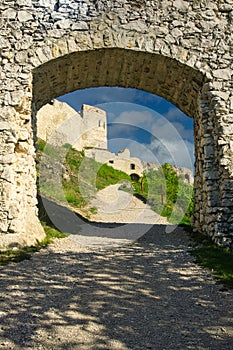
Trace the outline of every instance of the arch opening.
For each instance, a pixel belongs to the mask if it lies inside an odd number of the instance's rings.
[[[41,106],[60,96],[76,90],[102,86],[109,87],[121,87],[135,89],[145,91],[165,98],[176,106],[190,117],[194,117],[198,114],[199,98],[199,92],[204,81],[204,77],[200,72],[169,58],[159,55],[123,49],[100,49],[102,50],[89,51],[74,53],[48,62],[35,69],[33,73],[33,106],[35,131],[36,129],[36,113]],[[115,61],[112,58],[117,57]]]

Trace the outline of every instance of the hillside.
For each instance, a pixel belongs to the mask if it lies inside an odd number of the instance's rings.
[[[59,202],[64,203],[72,207],[81,214],[89,218],[96,209],[89,206],[90,201],[94,198],[98,190],[104,189],[106,187],[121,182],[131,182],[130,176],[121,171],[115,170],[110,166],[96,162],[95,160],[84,157],[84,153],[71,148],[69,144],[62,147],[57,147],[47,144],[42,140],[39,139],[37,143],[38,147],[37,155],[38,173],[38,178],[37,182],[39,195],[40,194]]]
[[[67,144],[62,147],[57,147],[47,144],[43,140],[38,140],[38,150],[37,154],[38,170],[38,191],[42,195],[72,207],[76,211],[88,219],[98,219],[97,212],[98,195],[99,191],[109,187],[109,186],[119,184],[119,190],[129,192],[140,199],[143,202],[147,203],[155,213],[168,218],[170,222],[177,223],[190,224],[193,208],[193,186],[186,183],[182,177],[177,175],[172,166],[166,163],[158,170],[150,170],[141,177],[138,182],[133,182],[129,175],[121,171],[117,170],[106,164],[102,164],[90,158],[85,157],[83,152],[78,151],[72,148]]]

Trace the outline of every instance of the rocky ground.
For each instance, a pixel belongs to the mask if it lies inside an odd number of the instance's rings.
[[[1,303],[0,314],[1,321],[0,332],[0,349],[8,350],[29,349],[63,350],[67,349],[74,350],[144,350],[148,349],[161,350],[199,349],[200,350],[232,350],[233,337],[232,290],[228,291],[216,284],[209,271],[198,267],[189,253],[190,241],[183,229],[167,230],[165,225],[148,225],[148,229],[143,236],[134,242],[116,247],[96,246],[88,247],[80,244],[78,235],[72,234],[68,238],[57,240],[53,244],[37,253],[29,260],[0,268],[1,283],[0,288],[0,299]],[[121,225],[131,230],[132,225]],[[95,226],[92,227],[94,238]]]

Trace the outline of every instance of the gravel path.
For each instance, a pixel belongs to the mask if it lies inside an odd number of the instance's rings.
[[[8,350],[12,349],[81,350],[144,350],[148,349],[159,350],[207,349],[228,350],[232,349],[233,340],[232,311],[232,291],[224,291],[221,286],[216,285],[208,270],[197,267],[189,253],[189,239],[180,227],[167,234],[163,225],[155,225],[149,229],[145,235],[129,245],[109,249],[85,247],[79,244],[75,234],[58,241],[37,253],[29,260],[0,268],[1,281],[0,292],[1,307],[0,312],[1,323],[0,330],[0,349]]]
[[[168,224],[167,219],[157,214],[146,204],[134,196],[130,193],[118,189],[121,185],[117,184],[115,185],[111,185],[102,190],[98,191],[96,198],[92,200],[91,205],[92,206],[97,208],[97,213],[92,216],[92,220],[100,222],[130,223],[159,224]]]

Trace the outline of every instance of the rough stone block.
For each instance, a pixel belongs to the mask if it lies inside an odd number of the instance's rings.
[[[21,10],[23,11],[19,11],[18,14],[18,20],[21,22],[25,22],[34,20],[33,19],[33,17],[31,13],[27,11]]]
[[[216,78],[224,80],[230,80],[231,78],[232,73],[231,69],[218,69],[214,71],[213,72],[213,76]]]

